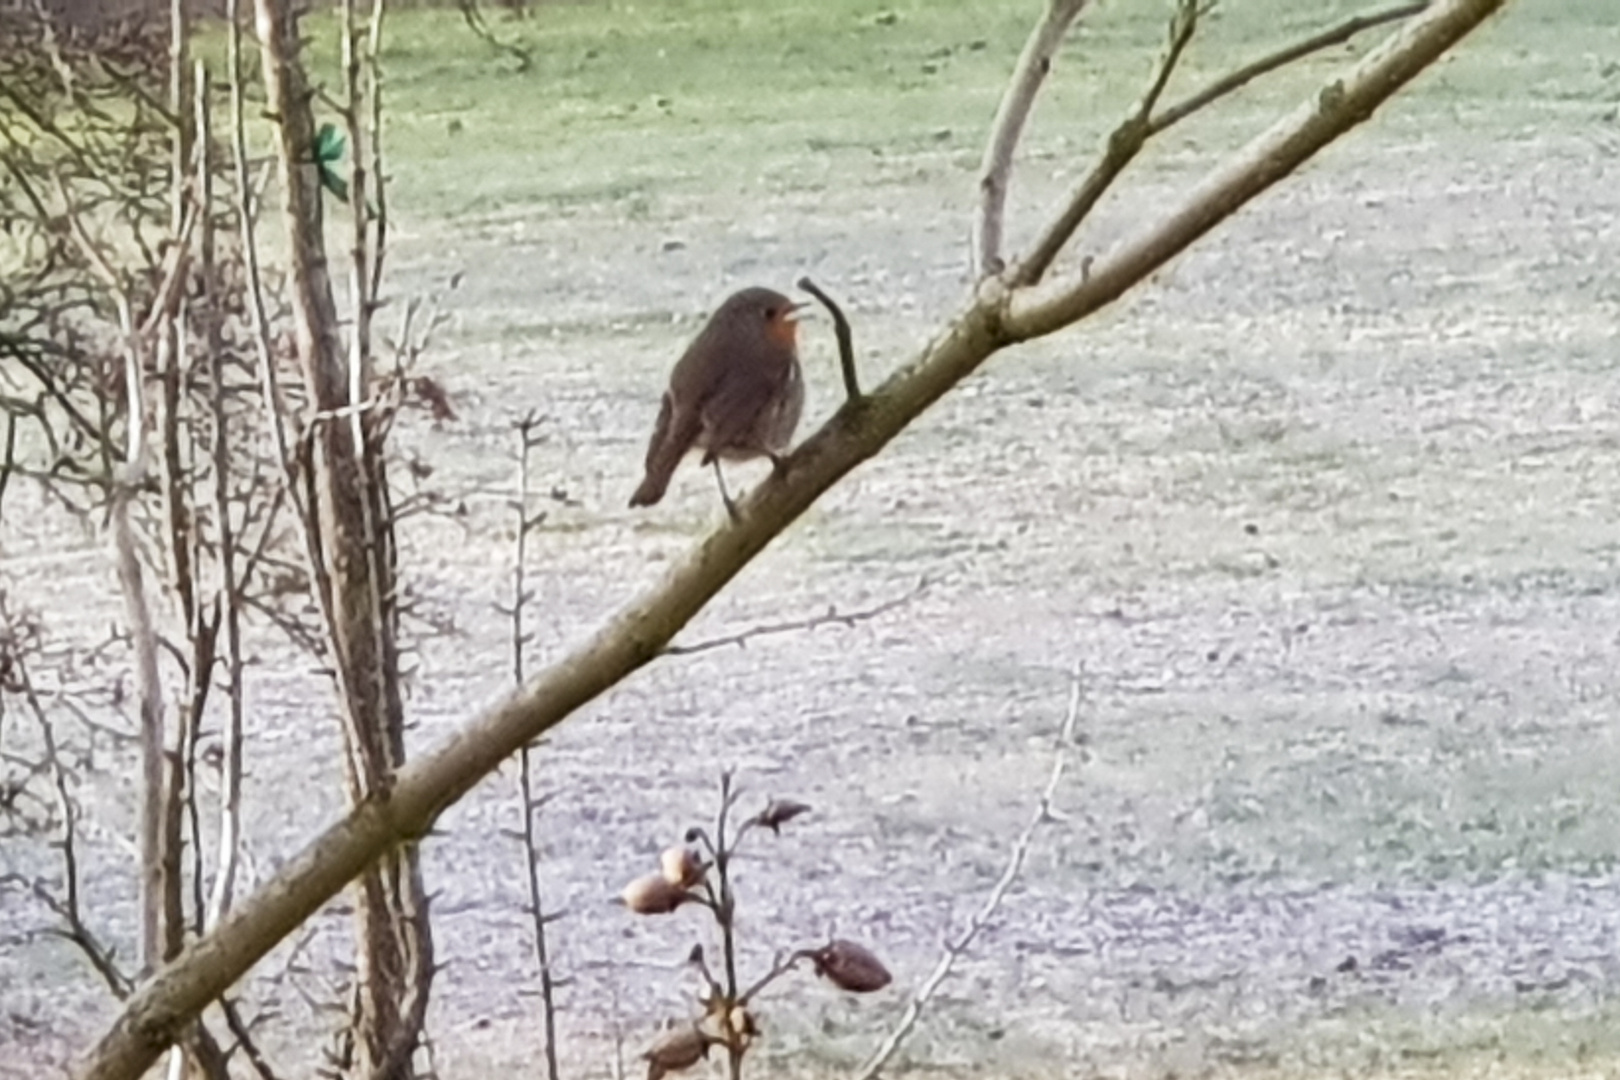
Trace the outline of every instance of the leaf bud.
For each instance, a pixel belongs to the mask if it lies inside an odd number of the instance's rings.
[[[665,1033],[642,1055],[648,1062],[647,1080],[659,1080],[667,1074],[689,1068],[707,1055],[710,1040],[695,1023],[686,1022]]]
[[[868,993],[882,989],[892,981],[891,974],[876,956],[864,947],[848,940],[836,939],[825,946],[808,954],[814,965],[816,972],[840,988],[855,993]]]
[[[651,915],[673,912],[683,903],[692,898],[683,889],[672,884],[661,874],[649,874],[635,879],[626,886],[621,895],[621,901],[629,910],[638,914]]]
[[[687,846],[677,845],[665,849],[660,856],[660,865],[663,878],[671,884],[683,889],[694,886],[702,881],[706,870],[696,852]]]

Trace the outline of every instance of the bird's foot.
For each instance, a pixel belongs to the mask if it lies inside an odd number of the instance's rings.
[[[718,457],[711,459],[719,491],[731,522],[736,523],[740,518],[735,502],[730,497],[720,465]]]

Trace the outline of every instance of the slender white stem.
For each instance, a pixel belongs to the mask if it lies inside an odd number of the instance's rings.
[[[1013,158],[1039,90],[1051,68],[1054,57],[1068,31],[1089,0],[1050,0],[1047,9],[1027,40],[993,122],[980,170],[979,198],[973,234],[975,272],[980,277],[999,273],[1005,264],[1003,245],[1006,202]]]
[[[951,972],[956,962],[972,944],[1002,904],[1008,891],[1023,871],[1036,830],[1053,819],[1052,808],[1058,787],[1070,760],[1082,697],[1082,667],[1078,659],[1071,669],[1068,705],[1054,748],[1052,765],[1047,780],[1029,820],[1013,845],[1003,872],[965,928],[954,939],[948,939],[934,968],[913,995],[900,1019],[856,1075],[856,1080],[875,1080],[918,1024],[926,1007]]]

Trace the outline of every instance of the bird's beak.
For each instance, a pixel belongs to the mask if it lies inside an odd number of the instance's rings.
[[[782,316],[785,321],[792,322],[798,322],[808,318],[814,318],[815,310],[809,302],[794,302]]]

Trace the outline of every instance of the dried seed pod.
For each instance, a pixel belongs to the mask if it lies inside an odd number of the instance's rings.
[[[659,1080],[667,1074],[688,1068],[707,1056],[710,1039],[694,1023],[686,1022],[664,1034],[642,1055],[648,1062],[647,1080]]]
[[[744,1049],[760,1032],[752,1013],[744,1005],[737,1005],[732,1007],[728,1015],[728,1026],[733,1038],[733,1045]]]
[[[855,993],[867,993],[882,989],[891,982],[892,976],[878,958],[863,946],[846,940],[836,939],[825,946],[808,954],[814,964],[816,972],[840,988]]]
[[[621,895],[622,902],[631,911],[640,914],[651,915],[671,912],[691,898],[683,889],[667,881],[662,874],[649,874],[634,880],[626,886]]]
[[[660,866],[664,879],[671,884],[683,889],[694,886],[703,880],[706,869],[696,852],[685,846],[677,845],[665,849],[660,856]]]
[[[787,822],[810,811],[809,805],[791,800],[774,798],[769,800],[766,807],[755,818],[758,824],[769,829],[775,834],[780,835],[780,827]]]

